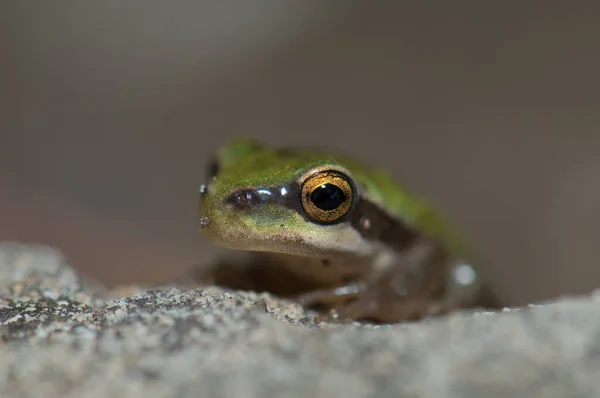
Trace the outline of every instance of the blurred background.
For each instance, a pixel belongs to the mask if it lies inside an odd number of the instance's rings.
[[[145,2],[139,6],[120,2],[4,2],[0,7],[0,239],[51,244],[61,249],[78,269],[108,284],[172,280],[193,264],[208,262],[220,252],[197,235],[197,192],[210,153],[227,138],[242,135],[262,139],[274,145],[322,145],[391,169],[405,184],[435,202],[469,236],[503,294],[514,304],[570,293],[586,293],[600,286],[598,227],[600,223],[600,76],[598,2],[590,8],[549,1],[541,8],[522,2],[469,2],[439,5],[325,0],[311,2],[258,0],[251,2]]]

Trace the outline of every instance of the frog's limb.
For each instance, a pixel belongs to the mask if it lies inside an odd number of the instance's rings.
[[[445,314],[457,308],[479,306],[480,281],[476,279],[465,285],[456,284],[453,273],[457,263],[449,255],[442,245],[432,240],[419,240],[409,248],[403,261],[380,274],[375,279],[366,282],[366,287],[357,295],[355,300],[333,305],[329,314],[324,316],[321,320],[338,322],[342,321],[365,320],[386,323],[415,320],[429,316]],[[489,302],[482,305],[489,306]]]
[[[359,282],[337,287],[317,289],[290,298],[305,307],[312,307],[326,305],[331,306],[350,299],[355,299],[361,295],[367,288],[366,284]]]

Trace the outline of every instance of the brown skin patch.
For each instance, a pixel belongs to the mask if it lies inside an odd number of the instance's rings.
[[[413,241],[420,237],[417,231],[414,230],[404,223],[388,215],[376,205],[367,199],[361,198],[356,203],[351,215],[351,223],[354,228],[359,231],[364,238],[370,240],[380,241],[391,247],[397,252],[401,252],[411,245]]]

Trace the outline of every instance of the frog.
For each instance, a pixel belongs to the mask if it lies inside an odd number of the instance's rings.
[[[371,322],[384,324],[415,321],[469,308],[496,310],[502,308],[499,298],[473,261],[465,236],[428,200],[407,188],[388,171],[345,154],[316,146],[272,146],[253,138],[241,137],[227,140],[213,154],[207,164],[207,174],[199,190],[199,232],[201,236],[230,254],[218,258],[210,267],[197,267],[193,278],[196,283],[257,292],[264,292],[293,301],[317,313],[319,322]]]

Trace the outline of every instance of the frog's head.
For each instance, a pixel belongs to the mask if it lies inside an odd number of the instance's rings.
[[[308,256],[328,255],[333,253],[372,254],[373,248],[355,228],[357,214],[355,210],[362,187],[341,157],[332,154],[306,149],[273,149],[253,140],[238,140],[228,142],[216,152],[210,163],[208,180],[201,187],[200,215],[203,235],[218,245],[236,250],[265,251]]]

